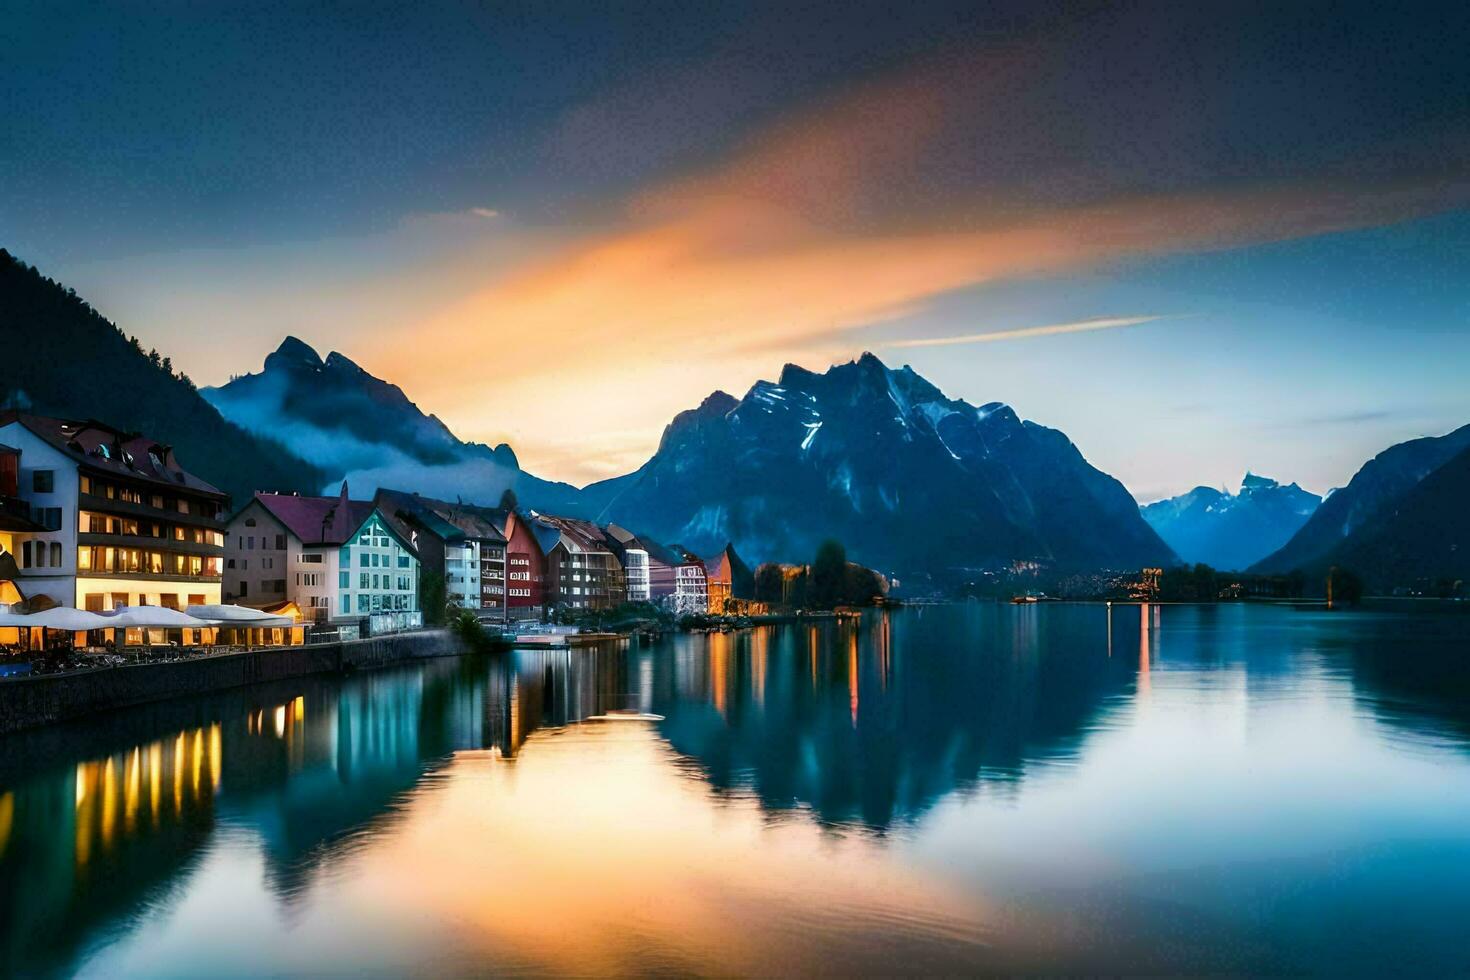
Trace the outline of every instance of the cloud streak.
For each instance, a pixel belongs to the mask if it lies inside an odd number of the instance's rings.
[[[790,359],[819,365],[855,353],[851,332],[915,313],[944,293],[1023,276],[1062,273],[1125,259],[1253,245],[1406,220],[1470,198],[1470,183],[1435,175],[1378,181],[1296,179],[1270,184],[1173,184],[1168,191],[1107,194],[1079,201],[979,179],[968,185],[951,166],[942,173],[949,186],[938,194],[928,180],[936,156],[945,161],[956,115],[975,103],[992,108],[1027,69],[1006,52],[956,65],[953,58],[863,85],[775,121],[703,169],[644,187],[591,229],[487,271],[482,287],[382,337],[360,361],[415,391],[434,391],[433,410],[463,436],[494,442],[509,433],[529,470],[545,461],[557,476],[577,480],[604,474],[537,457],[539,443],[564,442],[567,432],[586,433],[586,456],[601,456],[597,432],[650,431],[718,386],[738,390]],[[939,343],[975,343],[1131,326],[1154,318],[1113,317],[935,341]],[[504,365],[487,384],[486,365]]]
[[[1126,317],[1099,317],[1070,322],[954,336],[929,338],[916,338],[886,342],[883,346],[891,348],[916,348],[972,344],[1105,330],[1140,325],[1167,319],[1175,319],[1179,316],[1146,315]]]

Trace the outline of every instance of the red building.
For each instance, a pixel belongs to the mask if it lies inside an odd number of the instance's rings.
[[[546,558],[527,519],[513,511],[497,513],[494,522],[506,539],[505,552],[506,605],[508,620],[538,620],[542,617],[545,605]]]

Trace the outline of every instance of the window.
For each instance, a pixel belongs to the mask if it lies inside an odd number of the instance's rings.
[[[62,564],[62,547],[60,543],[54,541],[50,543],[50,566],[59,568]]]
[[[305,564],[319,564],[323,563],[324,557],[321,553],[305,553],[300,556],[299,562]],[[283,542],[279,547],[284,548]]]
[[[410,558],[406,555],[400,555],[397,560],[397,566],[400,568],[406,568],[410,567]]]
[[[350,588],[350,572],[344,571],[339,572],[339,588],[344,590]]]
[[[248,583],[243,581],[240,584],[239,597],[244,598],[248,596]]]
[[[202,594],[188,594],[188,605],[205,605],[205,596]]]
[[[85,597],[85,610],[91,612],[100,612],[104,611],[104,596],[101,594],[87,594]]]
[[[370,577],[369,573],[364,572],[360,574],[360,580],[359,589],[366,589],[370,588]]]
[[[365,568],[369,567],[369,553],[365,552],[359,552],[359,568]]]
[[[29,568],[33,566],[32,551],[33,544],[29,541],[24,541],[22,547],[22,568]]]
[[[364,613],[369,611],[369,596],[360,592],[357,597],[357,604],[358,612]]]
[[[343,594],[341,597],[341,611],[343,615],[351,613],[351,597],[347,594]]]
[[[253,517],[247,518],[244,522],[244,526],[249,527],[256,527],[258,522]]]
[[[34,493],[50,493],[54,491],[55,470],[33,470],[32,489]]]
[[[248,536],[246,539],[246,550],[254,550],[255,546],[255,536]]]
[[[275,550],[286,550],[286,536],[279,533],[275,535]],[[320,561],[321,559],[321,555],[315,556],[315,560]]]

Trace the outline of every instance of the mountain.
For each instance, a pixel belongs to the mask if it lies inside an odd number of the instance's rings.
[[[567,484],[545,481],[522,471],[510,446],[462,442],[435,416],[423,413],[398,386],[377,378],[340,353],[332,352],[323,360],[311,346],[289,335],[265,360],[262,372],[235,377],[224,386],[202,389],[201,394],[227,418],[253,432],[279,439],[322,466],[330,474],[323,486],[336,485],[343,479],[367,492],[376,487],[411,488],[427,495],[486,505],[496,505],[505,489],[512,489],[523,505],[576,516],[584,511],[579,491]]]
[[[1443,436],[1420,438],[1395,445],[1379,454],[1363,466],[1346,486],[1329,494],[1314,514],[1282,548],[1260,561],[1252,570],[1272,574],[1286,573],[1296,569],[1309,570],[1324,567],[1328,554],[1355,531],[1368,523],[1381,509],[1395,502],[1427,476],[1470,445],[1470,424]]]
[[[235,501],[247,501],[256,489],[315,491],[326,478],[321,470],[275,441],[253,435],[222,417],[202,396],[187,377],[173,371],[170,359],[144,350],[76,294],[0,249],[0,351],[0,398],[12,406],[37,413],[80,419],[94,418],[122,428],[137,431],[172,445],[186,469],[230,494]]]
[[[841,538],[853,560],[890,572],[950,572],[1035,560],[1063,567],[1122,569],[1175,563],[1171,550],[1141,518],[1136,503],[1120,483],[1089,465],[1065,434],[1018,418],[1010,408],[997,402],[978,407],[948,397],[907,367],[892,371],[871,353],[820,374],[787,364],[776,383],[760,381],[741,400],[717,391],[696,408],[679,414],[665,430],[656,454],[635,473],[588,487],[588,497],[604,501],[598,516],[708,554],[731,540],[755,561],[809,557],[826,536]]]
[[[1465,449],[1422,479],[1397,499],[1385,505],[1328,553],[1323,563],[1357,571],[1372,591],[1388,592],[1399,586],[1434,590],[1438,582],[1470,581],[1470,479],[1470,448]]]
[[[1140,509],[1144,518],[1185,563],[1203,563],[1222,570],[1242,570],[1282,547],[1299,530],[1321,504],[1322,498],[1293,484],[1283,486],[1274,480],[1247,473],[1237,494],[1200,486],[1182,495],[1152,503]]]

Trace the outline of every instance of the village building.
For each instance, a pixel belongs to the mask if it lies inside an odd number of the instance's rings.
[[[137,433],[126,432],[97,421],[77,421],[8,411],[0,413],[0,577],[11,584],[0,588],[0,602],[26,600],[101,612],[124,606],[162,606],[174,609],[220,602],[226,494],[182,468],[169,445]]]
[[[505,536],[493,523],[487,514],[475,508],[398,491],[380,490],[375,499],[380,508],[418,531],[422,571],[440,574],[444,579],[447,605],[455,609],[468,610],[487,620],[505,620]]]
[[[423,625],[419,600],[419,532],[371,502],[350,500],[345,481],[337,498],[260,492],[230,519],[226,535],[224,600],[263,608],[294,601],[307,622],[320,625],[333,624],[361,634],[386,632]]]
[[[727,543],[719,553],[703,560],[706,576],[709,612],[720,614],[743,612],[748,604],[754,597],[754,575],[736,553],[733,544]]]
[[[589,521],[552,515],[532,514],[530,525],[546,558],[546,596],[549,607],[577,610],[602,610],[614,607],[626,600],[626,587],[622,565],[608,544],[601,528]]]
[[[546,557],[536,533],[533,521],[514,510],[496,510],[488,515],[489,520],[505,539],[505,571],[506,617],[508,621],[536,621],[543,618],[546,606]]]

